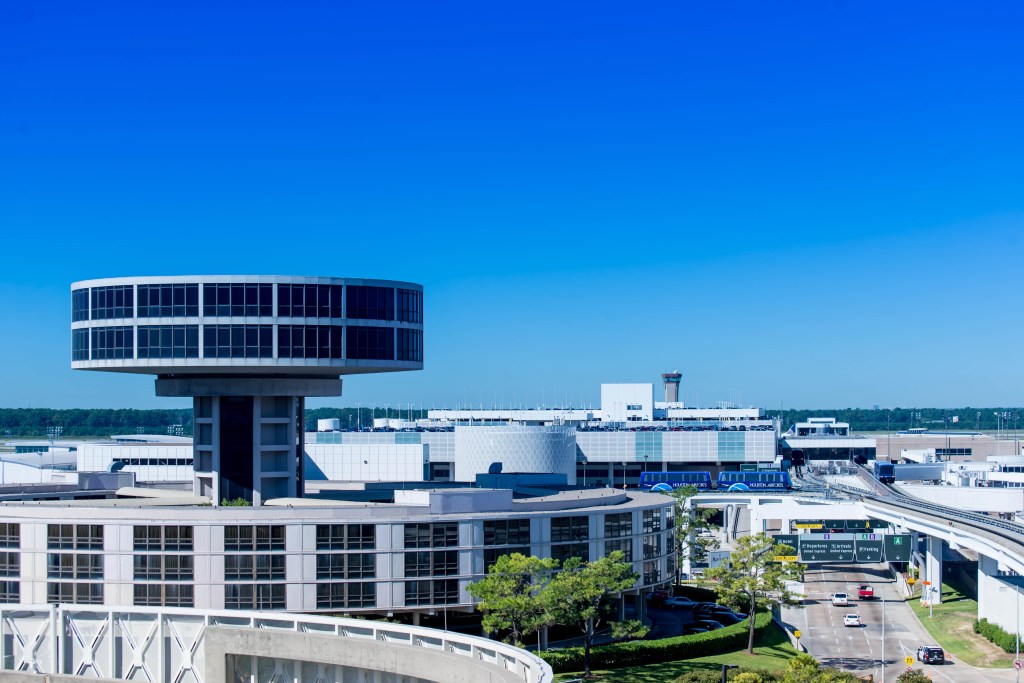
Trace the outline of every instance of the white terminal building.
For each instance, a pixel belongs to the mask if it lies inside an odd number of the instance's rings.
[[[578,454],[576,423],[553,419],[536,424],[460,424],[446,417],[436,431],[305,434],[302,428],[306,396],[340,396],[343,375],[422,369],[423,365],[423,295],[419,284],[381,280],[263,276],[186,276],[94,280],[72,284],[72,368],[156,375],[157,395],[193,397],[195,440],[145,435],[122,436],[99,442],[22,444],[0,460],[29,459],[26,482],[0,488],[0,602],[241,610],[276,610],[384,615],[410,614],[415,622],[474,609],[468,589],[502,553],[521,552],[546,557],[596,559],[621,549],[641,578],[618,602],[621,610],[629,598],[642,610],[642,593],[667,582],[674,572],[672,499],[661,495],[613,488],[573,490]]]

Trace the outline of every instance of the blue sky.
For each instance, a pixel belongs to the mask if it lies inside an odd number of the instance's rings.
[[[707,406],[721,400],[768,407],[1021,405],[1023,325],[1017,307],[1024,231],[1022,50],[1024,8],[1017,3],[894,3],[833,1],[786,3],[214,3],[22,3],[0,14],[0,311],[7,322],[0,334],[0,407],[173,407],[181,404],[154,397],[150,378],[69,370],[69,283],[77,279],[144,274],[267,273],[395,278],[420,282],[426,287],[426,369],[420,373],[352,378],[334,405],[496,403],[597,403],[600,382],[657,382],[660,371],[683,371],[682,400]]]

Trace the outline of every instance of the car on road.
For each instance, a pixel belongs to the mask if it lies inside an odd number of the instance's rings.
[[[831,600],[833,606],[849,606],[849,596],[845,593],[833,593]]]
[[[934,645],[928,645],[926,646],[920,646],[917,650],[917,660],[927,664],[944,664],[944,652],[941,647]]]
[[[860,618],[858,614],[845,614],[843,621],[845,627],[860,627],[862,624]]]
[[[664,605],[667,607],[681,607],[692,608],[697,604],[692,599],[682,596],[674,596],[676,597],[671,597],[664,600]]]
[[[875,596],[874,590],[872,586],[868,585],[860,585],[858,588],[858,600],[873,600]]]

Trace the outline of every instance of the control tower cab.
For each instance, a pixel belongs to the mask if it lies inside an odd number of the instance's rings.
[[[342,375],[423,369],[423,291],[420,285],[397,281],[320,277],[257,276],[175,276],[98,279],[72,283],[72,369],[156,374],[156,395],[194,399],[194,493],[209,497],[213,503],[241,498],[257,506],[269,498],[301,496],[304,398],[342,395]]]

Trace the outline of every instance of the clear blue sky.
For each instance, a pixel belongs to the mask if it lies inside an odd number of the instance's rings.
[[[204,2],[18,3],[0,14],[0,314],[0,406],[12,407],[174,407],[182,404],[154,397],[151,378],[69,370],[69,283],[77,279],[143,274],[258,273],[384,277],[422,282],[426,289],[426,369],[421,373],[350,378],[337,405],[540,402],[597,403],[600,382],[657,382],[663,370],[683,371],[682,399],[706,405],[722,399],[769,407],[1022,405],[1024,325],[1019,311],[1024,219],[1021,162],[1024,157],[1024,6],[1019,3],[905,2],[662,3]]]

